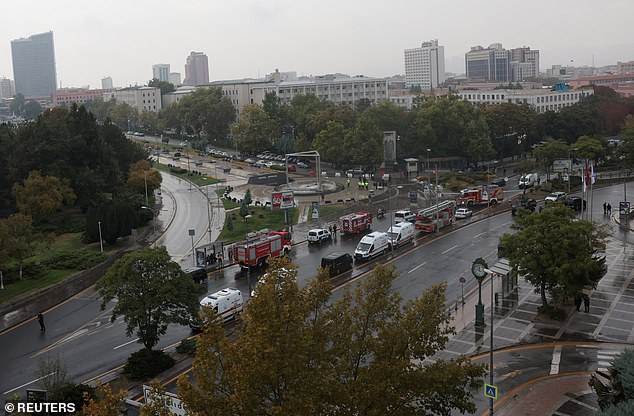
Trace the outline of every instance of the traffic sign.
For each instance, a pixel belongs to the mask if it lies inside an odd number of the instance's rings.
[[[484,384],[484,395],[489,398],[493,399],[497,399],[498,394],[498,390],[497,386],[489,384]]]
[[[460,276],[459,281],[459,282],[463,284],[466,283],[466,279],[462,276]]]

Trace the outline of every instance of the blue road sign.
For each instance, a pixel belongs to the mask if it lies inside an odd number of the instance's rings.
[[[498,390],[497,386],[489,384],[484,384],[484,395],[489,398],[493,399],[497,399],[498,394]]]

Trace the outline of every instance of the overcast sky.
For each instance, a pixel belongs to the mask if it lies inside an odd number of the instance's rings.
[[[169,63],[173,72],[181,72],[184,78],[184,61],[191,50],[208,54],[211,80],[264,76],[277,68],[281,71],[296,71],[300,76],[339,72],[381,77],[404,73],[403,49],[419,46],[422,41],[436,39],[445,46],[446,71],[464,73],[464,54],[472,46],[500,42],[507,48],[526,46],[540,50],[541,71],[555,64],[591,65],[593,54],[596,67],[634,59],[634,36],[630,30],[634,9],[634,0],[534,0],[530,2],[507,0],[464,0],[442,1],[416,0],[180,0],[176,1],[140,0],[73,1],[67,0],[2,1],[0,24],[0,76],[13,77],[10,43],[12,39],[52,30],[54,34],[58,80],[64,87],[87,85],[99,89],[102,76],[112,76],[115,86],[144,83],[152,77],[152,64]]]

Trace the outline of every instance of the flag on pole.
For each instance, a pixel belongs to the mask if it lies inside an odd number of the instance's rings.
[[[590,182],[588,167],[586,162],[585,169],[585,173],[584,171],[582,182],[583,180],[583,193],[586,193],[587,191],[587,187],[589,180]]]
[[[594,173],[593,164],[591,166],[591,176],[590,174],[591,180],[591,185],[593,185],[596,181],[596,174]]]

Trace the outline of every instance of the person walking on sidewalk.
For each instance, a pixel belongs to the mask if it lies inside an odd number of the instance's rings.
[[[605,216],[607,213],[607,204],[605,201],[603,204],[603,210]]]
[[[575,295],[574,300],[575,306],[577,311],[580,311],[580,309],[582,302],[582,298],[580,294],[578,293],[576,294]]]
[[[42,313],[38,313],[37,317],[40,327],[40,331],[45,333],[46,329],[44,322],[44,319]]]
[[[348,177],[347,182],[347,188],[349,188],[350,184],[350,180]]]
[[[607,206],[607,214],[610,215],[611,215],[611,210],[612,208],[610,203],[608,203]]]
[[[583,298],[584,310],[585,313],[589,313],[589,309],[590,301],[589,297],[586,293]]]

